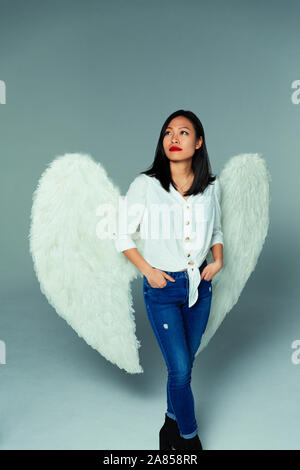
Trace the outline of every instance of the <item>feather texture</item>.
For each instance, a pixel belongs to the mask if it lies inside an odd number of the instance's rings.
[[[107,175],[103,167],[88,155],[78,154],[66,154],[55,159],[43,173],[33,196],[30,231],[30,249],[41,290],[58,314],[92,347],[108,360],[129,373],[139,373],[144,372],[139,362],[138,348],[140,344],[135,335],[136,328],[130,282],[140,273],[124,256],[116,252],[112,239],[98,239],[96,232],[96,227],[99,220],[97,209],[100,204],[111,204],[116,207],[120,193]]]
[[[223,251],[223,267],[212,279],[212,300],[211,309],[207,325],[197,352],[196,356],[204,349],[217,330],[227,314],[237,302],[250,275],[254,271],[267,234],[269,223],[269,183],[271,176],[266,166],[265,161],[260,154],[240,154],[229,159],[220,174],[219,178],[221,194],[222,227],[224,240]],[[210,251],[206,259],[208,263],[213,262],[213,257]]]

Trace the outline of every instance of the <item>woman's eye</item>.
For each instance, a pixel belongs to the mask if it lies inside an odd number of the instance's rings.
[[[166,135],[170,132],[172,131],[166,131],[164,135]],[[182,131],[180,132],[186,132],[184,133],[188,134],[187,131]]]

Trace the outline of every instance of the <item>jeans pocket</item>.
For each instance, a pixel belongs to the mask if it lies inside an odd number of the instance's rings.
[[[155,287],[151,286],[147,278],[145,277],[147,276],[143,276],[144,282],[144,287],[146,287],[146,289],[154,289],[158,290],[161,289],[161,290],[166,288],[167,287],[169,282],[170,282],[167,278],[166,281],[166,285],[162,287]]]
[[[207,280],[203,278],[201,282],[205,281],[204,282],[203,287],[204,287],[204,291],[207,295],[211,295],[212,293],[212,280]]]
[[[153,289],[165,289],[167,286],[169,281],[170,280],[166,279],[166,285],[162,287],[152,287],[148,282],[149,287]]]

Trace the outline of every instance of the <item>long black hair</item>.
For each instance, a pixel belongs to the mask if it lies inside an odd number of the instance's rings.
[[[195,130],[197,140],[202,136],[203,141],[201,147],[195,150],[192,160],[192,169],[194,173],[194,179],[192,185],[184,194],[184,196],[195,195],[203,192],[209,184],[215,181],[217,175],[212,175],[206,144],[204,130],[201,122],[197,116],[191,111],[179,110],[170,115],[163,124],[156,149],[154,161],[149,169],[139,173],[141,174],[145,174],[149,176],[156,177],[160,182],[164,189],[169,192],[170,182],[176,190],[177,189],[171,176],[170,167],[170,162],[164,151],[163,142],[166,129],[172,119],[178,116],[184,116],[190,120]]]

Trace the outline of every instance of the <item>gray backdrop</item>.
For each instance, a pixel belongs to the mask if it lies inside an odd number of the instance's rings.
[[[204,126],[212,169],[217,175],[231,156],[246,152],[262,152],[272,176],[269,232],[255,271],[251,276],[238,302],[207,347],[196,359],[192,379],[199,434],[205,449],[299,449],[299,420],[300,364],[292,359],[292,341],[300,339],[298,241],[299,215],[299,128],[300,104],[292,102],[292,83],[299,79],[299,27],[300,7],[298,1],[198,1],[194,0],[126,1],[6,1],[0,0],[0,79],[6,83],[6,104],[0,104],[1,180],[1,312],[0,339],[6,344],[6,363],[1,365],[1,412],[0,449],[158,449],[158,436],[166,408],[166,365],[147,318],[143,300],[141,279],[133,283],[138,338],[142,341],[140,353],[144,374],[130,375],[110,363],[81,339],[56,313],[41,293],[29,252],[28,238],[32,195],[41,174],[54,158],[67,152],[87,152],[102,163],[124,194],[135,176],[152,162],[161,126],[167,116],[178,108],[189,109],[198,115]]]

